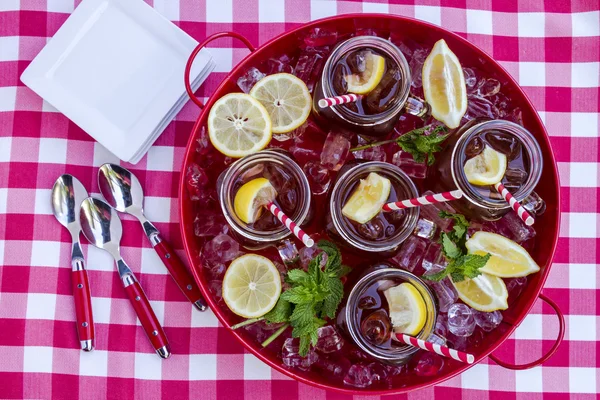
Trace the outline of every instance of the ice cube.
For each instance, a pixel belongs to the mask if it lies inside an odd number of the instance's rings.
[[[427,340],[428,342],[436,344],[443,346],[446,344],[446,339],[443,337],[439,335],[435,334],[431,334]]]
[[[320,156],[321,164],[326,168],[333,171],[338,171],[344,163],[349,154],[350,142],[345,136],[332,130],[327,136]]]
[[[278,252],[282,260],[285,264],[292,264],[296,263],[299,259],[299,253],[296,246],[294,242],[289,239],[285,239],[277,245]]]
[[[343,380],[346,385],[352,386],[360,388],[365,388],[369,386],[377,379],[377,374],[369,366],[359,363],[351,366]]]
[[[486,79],[482,79],[479,83],[477,90],[477,94],[482,97],[490,97],[495,95],[501,90],[501,85],[499,81],[493,78]]]
[[[448,318],[447,322],[449,331],[456,336],[464,336],[462,337],[470,336],[473,332],[475,328],[475,320],[471,309],[467,305],[460,303],[455,303],[449,307],[447,317]]]
[[[321,250],[317,245],[312,247],[302,247],[299,251],[299,261],[300,265],[304,270],[308,270],[309,263],[316,257],[321,253],[321,264],[320,262],[321,267],[325,266],[327,259],[327,254]]]
[[[303,357],[299,355],[299,339],[295,338],[289,338],[285,340],[283,345],[281,355],[283,364],[289,368],[295,368],[306,371],[318,360],[318,356],[312,348],[308,352],[307,356]]]
[[[522,126],[523,126],[523,117],[521,109],[517,107],[512,110],[508,112],[504,119],[506,119]]]
[[[497,119],[499,116],[499,112],[496,106],[489,100],[485,98],[475,95],[468,95],[468,105],[466,113],[464,117],[465,119],[470,120],[480,117],[486,117],[492,119]]]
[[[507,290],[509,294],[509,298],[511,302],[517,299],[525,288],[527,284],[527,277],[520,277],[518,278],[514,278],[506,281]]]
[[[469,93],[473,90],[476,89],[477,78],[473,69],[469,68],[463,68],[463,73],[465,80],[466,86]]]
[[[403,151],[398,151],[393,155],[392,160],[392,164],[396,165],[406,173],[410,177],[418,179],[422,179],[426,177],[427,173],[427,165],[424,163],[416,162],[411,154]]]
[[[505,177],[507,181],[513,185],[518,186],[522,185],[526,181],[528,177],[528,173],[522,169],[518,168],[507,168],[505,172]]]
[[[208,176],[205,171],[201,167],[194,163],[192,163],[188,168],[186,174],[186,184],[189,196],[192,201],[197,201],[205,197],[205,193],[209,184],[209,180]]]
[[[542,215],[546,209],[546,204],[544,200],[535,192],[530,192],[532,193],[521,202],[521,203],[525,209],[529,211],[532,215],[538,216]]]
[[[435,273],[440,271],[446,268],[447,262],[443,254],[441,245],[437,243],[431,243],[426,252],[423,258],[422,265],[423,269],[428,272]]]
[[[496,232],[518,243],[522,243],[536,236],[536,233],[534,228],[525,224],[516,213],[511,210],[499,220],[491,224],[494,226]]]
[[[412,87],[417,88],[422,87],[422,69],[424,62],[428,55],[430,51],[426,49],[422,49],[413,50],[412,56],[409,62],[411,73],[412,83]]]
[[[452,219],[443,218],[439,216],[440,211],[445,211],[449,213],[456,213],[456,211],[447,201],[442,203],[436,203],[420,207],[420,217],[427,219],[435,223],[440,229],[444,231],[448,231],[453,223]],[[431,195],[435,194],[431,191],[425,191],[421,196]]]
[[[305,82],[310,92],[313,90],[315,83],[319,76],[325,61],[325,57],[328,52],[328,49],[324,49],[306,48],[300,55],[294,70],[293,74]]]
[[[385,310],[381,309],[372,313],[361,322],[361,333],[366,340],[375,345],[381,345],[390,339],[392,332],[392,325],[388,316]]]
[[[432,239],[435,235],[437,228],[433,222],[423,218],[420,218],[417,222],[417,224],[413,233],[415,235],[422,238],[427,239]]]
[[[466,147],[465,152],[466,157],[470,159],[480,154],[483,150],[485,145],[482,139],[479,135],[475,137],[469,141]]]
[[[519,156],[521,152],[521,143],[513,135],[496,131],[486,132],[485,138],[494,149],[506,155],[509,160],[512,160]]]
[[[375,218],[363,224],[358,224],[357,229],[362,236],[369,240],[374,241],[383,237],[385,233],[383,223],[381,219]]]
[[[419,376],[429,377],[438,374],[444,365],[444,359],[437,354],[423,351],[418,353],[415,357],[416,357],[416,364],[414,368],[415,373]]]
[[[394,102],[394,100],[398,91],[399,82],[403,79],[402,74],[398,68],[394,66],[387,70],[378,84],[372,91],[368,93],[364,99],[363,103],[369,111],[370,114],[380,114],[387,110]]]
[[[205,126],[202,126],[200,130],[199,136],[197,140],[195,141],[197,142],[196,151],[199,155],[205,155],[210,151],[211,147],[211,145],[207,131]]]
[[[386,162],[386,153],[383,146],[377,146],[366,149],[357,151],[355,151],[352,153],[356,159],[361,159],[371,161],[375,161]],[[359,145],[367,143],[367,142],[359,138]]]
[[[204,238],[213,237],[219,234],[227,234],[229,231],[229,226],[221,213],[210,209],[201,212],[197,215],[194,221],[194,232],[196,236]]]
[[[415,236],[411,235],[406,240],[396,255],[391,260],[400,267],[409,271],[412,272],[421,261],[427,246],[427,242],[424,240]]]
[[[239,243],[229,236],[225,234],[219,234],[204,245],[201,254],[204,260],[212,264],[212,265],[229,262],[241,255]]]
[[[254,67],[251,67],[245,74],[238,78],[237,83],[241,90],[245,93],[249,93],[253,86],[260,80],[266,76],[266,75]]]
[[[314,365],[320,370],[324,372],[329,376],[333,375],[334,377],[338,378],[342,378],[347,372],[351,366],[351,362],[347,358],[343,357],[337,357],[333,358],[325,357],[319,357],[317,361]]]
[[[317,332],[318,338],[317,343],[315,347],[316,351],[326,354],[336,352],[340,350],[344,345],[344,341],[340,334],[334,326],[329,325],[319,328]]]
[[[293,73],[292,61],[289,56],[285,54],[277,58],[275,57],[271,58],[266,62],[267,66],[266,70],[268,75],[279,73]]]
[[[305,45],[309,47],[313,47],[330,46],[336,44],[338,39],[338,33],[332,30],[320,28],[313,28],[303,40]]]
[[[323,166],[319,162],[313,161],[309,161],[304,165],[303,169],[308,178],[312,193],[315,195],[318,195],[326,193],[330,185],[331,181],[331,176],[329,170]]]
[[[472,310],[476,324],[482,329],[487,332],[489,332],[496,328],[501,322],[503,318],[501,311],[485,312],[474,310]]]
[[[210,280],[208,284],[209,290],[213,295],[219,304],[223,301],[222,298],[222,279],[218,279],[216,280]]]
[[[458,300],[458,295],[454,287],[448,278],[444,278],[443,280],[436,282],[431,282],[430,286],[433,290],[436,296],[438,304],[438,310],[441,312],[449,312],[450,307]]]
[[[442,337],[446,337],[448,334],[447,318],[447,314],[443,313],[438,313],[436,320],[436,323],[434,329],[434,333]]]
[[[363,310],[376,308],[380,306],[380,302],[378,300],[371,296],[365,296],[360,299],[358,304],[358,308]]]

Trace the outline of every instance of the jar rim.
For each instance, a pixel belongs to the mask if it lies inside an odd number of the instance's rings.
[[[372,115],[363,115],[356,113],[341,105],[334,105],[329,108],[341,119],[348,123],[366,127],[383,124],[396,116],[404,107],[410,93],[411,81],[411,75],[408,63],[404,55],[398,47],[388,40],[375,36],[364,35],[366,36],[356,36],[338,44],[333,50],[325,63],[321,77],[321,86],[325,97],[331,97],[336,95],[333,90],[332,85],[332,76],[335,66],[341,58],[348,52],[361,47],[371,47],[383,52],[397,64],[402,74],[403,84],[393,106],[381,113]]]

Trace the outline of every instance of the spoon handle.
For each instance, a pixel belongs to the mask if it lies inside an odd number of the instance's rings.
[[[157,235],[155,241],[158,241],[154,246],[154,248],[166,267],[174,281],[185,296],[192,303],[201,311],[205,311],[207,307],[199,288],[191,276],[183,263],[168,243]]]
[[[152,308],[146,295],[138,281],[131,275],[122,278],[125,286],[125,290],[141,324],[152,345],[157,353],[162,358],[168,358],[170,355],[168,340]]]
[[[71,273],[72,279],[72,287],[74,299],[76,315],[77,332],[80,341],[81,349],[85,351],[92,351],[94,346],[95,333],[92,310],[91,298],[89,281],[87,272],[83,267],[83,259],[77,259],[73,261],[73,269]]]

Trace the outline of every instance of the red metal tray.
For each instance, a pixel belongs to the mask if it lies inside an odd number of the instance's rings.
[[[412,38],[420,43],[430,46],[443,37],[464,65],[474,67],[508,82],[502,87],[522,110],[524,126],[536,137],[542,150],[545,166],[536,191],[546,201],[547,209],[543,217],[536,222],[537,244],[531,252],[532,256],[541,267],[541,272],[530,276],[527,288],[516,303],[503,313],[504,317],[502,325],[486,336],[486,341],[470,351],[474,353],[478,362],[488,356],[499,365],[512,369],[527,369],[541,364],[555,353],[564,336],[564,318],[556,304],[541,293],[545,281],[548,275],[558,239],[560,219],[560,199],[559,182],[556,163],[550,144],[548,135],[531,102],[511,76],[487,54],[460,36],[436,26],[410,18],[391,15],[369,14],[349,14],[315,21],[276,37],[259,48],[255,48],[247,39],[237,33],[225,32],[212,35],[199,45],[190,57],[186,71],[186,87],[191,98],[202,110],[194,126],[189,139],[182,169],[179,195],[181,231],[186,252],[192,266],[192,272],[212,310],[223,325],[227,327],[234,323],[231,314],[217,305],[208,287],[198,255],[201,250],[194,234],[193,222],[195,215],[185,187],[185,171],[194,158],[196,140],[214,102],[227,93],[240,91],[236,83],[237,79],[250,68],[273,56],[284,54],[286,49],[297,48],[302,37],[315,27],[336,30],[342,34],[355,32],[357,28],[377,28]],[[499,359],[492,354],[511,334],[526,316],[538,298],[543,300],[557,313],[559,325],[558,337],[543,356],[526,364],[516,365]],[[189,85],[189,66],[198,52],[211,41],[226,35],[240,40],[250,49],[251,53],[231,71],[212,95],[205,106],[196,98]],[[275,352],[261,347],[241,331],[230,331],[246,348],[267,364],[281,372],[302,382],[322,388],[350,394],[388,394],[408,392],[437,384],[462,372],[471,366],[459,363],[451,363],[451,368],[445,368],[442,373],[431,377],[415,377],[414,382],[407,386],[384,389],[356,389],[328,381],[327,377],[316,373],[290,370],[283,367]]]

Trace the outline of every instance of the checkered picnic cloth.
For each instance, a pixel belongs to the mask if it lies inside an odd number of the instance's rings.
[[[50,207],[50,190],[57,176],[68,172],[78,177],[92,194],[97,194],[96,172],[101,163],[119,161],[19,81],[20,74],[73,10],[80,0],[0,0],[0,398],[137,398],[202,399],[273,398],[332,399],[338,395],[300,384],[269,368],[249,353],[221,326],[211,312],[199,313],[185,301],[148,243],[138,222],[124,216],[123,254],[139,277],[172,344],[173,356],[164,363],[154,354],[127,300],[109,255],[84,243],[90,276],[98,347],[92,354],[78,351],[70,282],[70,236],[54,219]],[[556,1],[552,0],[403,0],[399,3],[347,1],[256,0],[146,0],[199,41],[215,32],[230,30],[242,33],[256,45],[309,20],[350,12],[386,12],[423,19],[455,31],[491,54],[519,81],[536,106],[550,134],[561,175],[563,216],[558,249],[544,292],[558,303],[567,317],[568,330],[559,352],[541,367],[523,371],[508,371],[487,359],[457,377],[432,388],[406,395],[410,399],[467,397],[481,399],[513,398],[536,399],[565,398],[592,399],[600,386],[600,348],[597,344],[600,320],[600,278],[595,271],[600,259],[599,123],[600,7],[597,0]],[[182,248],[178,225],[177,186],[185,146],[198,110],[192,103],[187,105],[138,165],[132,167],[145,189],[147,214],[178,250]],[[501,350],[502,357],[520,364],[535,359],[547,350],[557,335],[556,316],[539,302]],[[212,48],[218,67],[204,86],[204,95],[209,96],[227,72],[246,54],[245,48]],[[226,46],[231,42],[219,41],[211,46]]]

